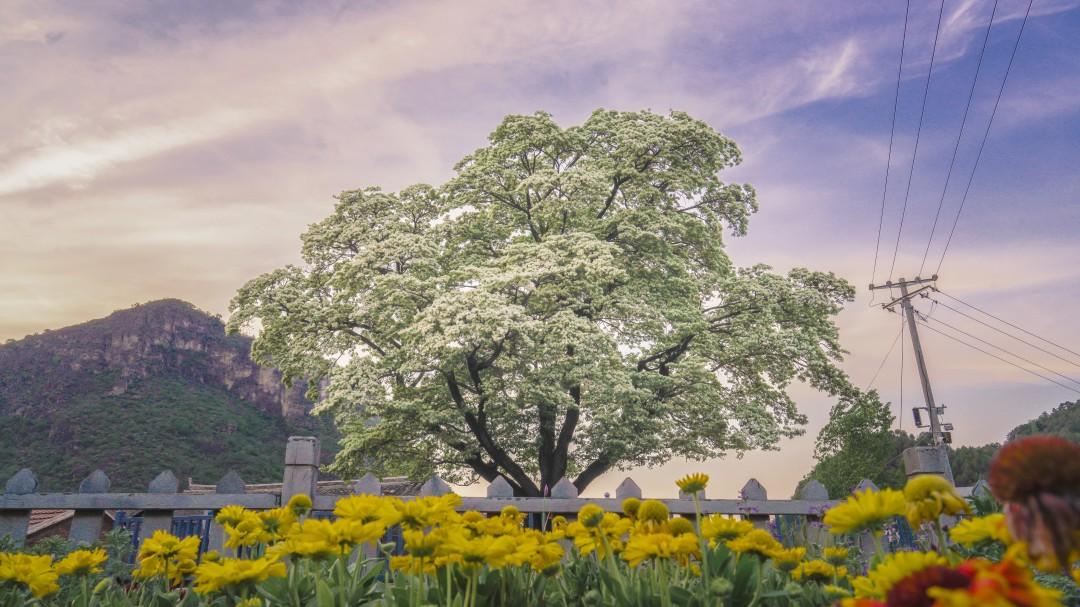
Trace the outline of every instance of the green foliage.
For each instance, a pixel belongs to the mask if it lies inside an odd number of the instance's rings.
[[[820,432],[815,447],[816,464],[800,485],[811,479],[816,479],[824,485],[832,497],[841,497],[848,494],[863,479],[870,479],[879,487],[902,487],[906,477],[899,455],[904,449],[915,444],[915,440],[911,435],[890,429],[894,420],[888,403],[881,403],[876,391],[872,391],[856,401],[839,401],[830,412],[830,419]]]
[[[1042,414],[1037,418],[1013,429],[1008,435],[1008,440],[1014,440],[1021,437],[1037,434],[1050,434],[1060,436],[1076,442],[1080,442],[1080,400],[1062,403],[1050,411]]]
[[[832,497],[846,494],[863,478],[868,478],[880,487],[902,488],[906,478],[901,459],[902,451],[912,446],[928,444],[928,436],[922,435],[917,438],[908,433],[890,430],[893,421],[888,404],[880,403],[874,391],[856,403],[841,402],[832,408],[829,421],[819,434],[816,446],[814,467],[800,483],[800,487],[813,477],[825,485]],[[1080,442],[1080,402],[1066,402],[1009,432],[1008,440],[1036,434],[1052,434]],[[991,461],[1001,445],[997,442],[985,445],[950,447],[950,461],[957,486],[969,486],[987,478]]]
[[[997,443],[992,443],[987,445],[977,446],[962,446],[950,449],[950,462],[957,486],[973,486],[977,481],[986,479],[991,461],[1001,445]]]
[[[606,470],[659,464],[675,457],[705,459],[748,450],[774,448],[781,438],[800,434],[806,420],[786,390],[794,380],[851,401],[860,398],[837,365],[843,353],[833,319],[855,290],[836,275],[797,268],[781,276],[760,265],[737,269],[723,250],[724,231],[742,236],[758,203],[751,185],[722,183],[717,174],[742,160],[733,141],[684,113],[598,111],[579,126],[563,129],[546,114],[507,117],[490,136],[490,143],[458,162],[455,177],[442,186],[415,185],[393,194],[369,187],[342,193],[332,214],[302,235],[304,267],[287,266],[249,281],[231,302],[230,330],[259,326],[253,357],[315,387],[328,380],[320,410],[332,412],[344,437],[335,469],[349,474],[398,472],[420,477],[435,471],[456,482],[504,475],[519,494],[538,495],[567,475],[581,490]]]
[[[89,392],[55,412],[51,420],[18,416],[0,416],[0,436],[18,436],[20,440],[0,441],[0,479],[6,478],[22,467],[30,467],[39,478],[39,486],[52,491],[71,491],[95,468],[104,470],[112,482],[112,488],[119,491],[145,490],[148,482],[164,469],[171,469],[181,479],[189,477],[212,484],[230,469],[236,469],[247,482],[275,482],[280,480],[285,445],[294,428],[282,418],[261,411],[220,389],[194,383],[178,376],[155,376],[132,384],[122,396]]]
[[[148,482],[164,468],[171,468],[181,480],[190,475],[200,482],[214,482],[233,467],[250,483],[280,480],[284,444],[290,433],[321,436],[325,453],[336,450],[330,417],[280,418],[281,402],[274,370],[254,365],[247,355],[250,338],[226,335],[221,321],[180,300],[160,300],[115,312],[107,317],[0,345],[0,446],[0,482],[22,467],[31,468],[39,478],[39,488],[50,491],[72,491],[94,468],[102,468],[111,479],[114,491],[145,490]]]

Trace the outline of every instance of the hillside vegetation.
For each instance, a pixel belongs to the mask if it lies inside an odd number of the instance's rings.
[[[221,321],[182,301],[167,300],[124,309],[106,318],[0,345],[0,483],[23,466],[34,470],[43,489],[68,492],[97,467],[107,472],[115,491],[140,490],[162,469],[171,469],[179,478],[212,483],[233,468],[248,482],[273,482],[281,479],[285,443],[289,435],[314,434],[322,437],[327,458],[335,446],[331,422],[306,415],[311,405],[301,396],[302,387],[285,388],[277,371],[254,364],[249,357],[250,339],[225,335]]]

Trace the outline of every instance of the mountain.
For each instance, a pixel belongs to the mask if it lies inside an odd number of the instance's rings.
[[[324,438],[324,458],[333,451],[334,435],[330,421],[308,416],[312,404],[303,397],[304,386],[284,387],[279,371],[253,363],[249,355],[251,338],[226,335],[222,321],[186,302],[170,299],[138,305],[86,323],[42,333],[0,345],[0,483],[22,466],[31,468],[39,478],[39,485],[49,490],[70,491],[95,468],[102,468],[112,481],[113,490],[142,490],[161,469],[172,469],[179,478],[213,483],[229,469],[236,469],[248,483],[280,481],[286,440],[290,434],[315,434]]]

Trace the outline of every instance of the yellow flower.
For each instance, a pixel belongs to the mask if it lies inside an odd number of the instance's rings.
[[[701,523],[702,535],[714,545],[717,543],[737,538],[754,530],[754,525],[748,521],[714,514],[707,517]]]
[[[257,597],[253,597],[246,599],[242,600],[236,603],[236,607],[260,607],[264,604],[261,599]]]
[[[540,534],[537,545],[529,561],[531,566],[535,571],[542,572],[551,572],[559,566],[563,558],[565,552],[557,537],[550,534]]]
[[[180,583],[184,575],[194,571],[200,542],[197,536],[189,536],[182,539],[162,530],[156,530],[150,538],[144,540],[138,554],[139,567],[132,571],[132,575],[139,578],[164,577],[172,584]]]
[[[996,541],[1007,545],[1013,542],[1006,525],[1004,513],[994,513],[986,516],[963,520],[956,526],[950,530],[950,537],[955,542],[970,547],[982,542],[991,541]]]
[[[222,557],[220,553],[216,550],[209,550],[204,552],[201,558],[201,562],[215,562],[220,561]]]
[[[220,591],[227,588],[232,589],[246,585],[252,586],[273,577],[286,577],[286,565],[272,556],[265,556],[257,559],[223,559],[217,562],[202,563],[195,569],[195,590],[201,594]]]
[[[834,546],[824,548],[823,553],[825,560],[831,564],[838,566],[842,565],[846,563],[849,555],[849,549],[845,547]]]
[[[377,541],[385,532],[385,527],[379,522],[364,523],[346,519],[337,519],[333,521],[318,519],[307,519],[293,527],[286,539],[287,546],[283,550],[289,553],[315,557],[322,557],[328,554],[349,554],[358,544]]]
[[[252,546],[269,541],[270,536],[267,532],[259,513],[251,511],[244,511],[241,520],[234,525],[223,525],[227,536],[224,546],[231,548],[237,548],[243,546]]]
[[[842,503],[829,509],[825,514],[823,521],[833,534],[850,533],[869,529],[880,532],[881,525],[896,516],[903,515],[908,507],[903,493],[890,489],[878,491],[869,489],[862,491],[857,491]]]
[[[578,521],[587,528],[595,527],[601,523],[604,515],[603,509],[592,503],[582,506],[578,513]]]
[[[434,559],[424,559],[409,555],[400,555],[398,556],[391,556],[389,566],[392,571],[400,571],[411,574],[416,575],[423,573],[433,574],[437,571]]]
[[[339,518],[354,520],[364,523],[379,521],[386,527],[393,526],[401,520],[402,516],[394,502],[383,497],[368,495],[356,495],[339,499],[335,505],[334,514]]]
[[[740,554],[745,553],[749,553],[757,555],[763,558],[770,558],[772,554],[783,547],[771,534],[764,530],[760,529],[755,529],[735,539],[726,542],[726,546],[732,551]]]
[[[285,535],[291,526],[296,520],[296,515],[292,509],[288,508],[277,508],[260,512],[258,514],[264,533],[264,539],[269,542],[277,541]]]
[[[641,500],[634,497],[624,499],[621,505],[622,512],[627,516],[631,518],[635,518],[641,504]]]
[[[807,580],[821,583],[833,581],[836,578],[845,576],[847,571],[843,568],[838,568],[822,560],[817,559],[801,563],[790,573],[793,580]]]
[[[56,572],[60,575],[79,575],[96,574],[101,572],[101,564],[107,561],[108,556],[105,550],[99,548],[92,550],[81,549],[71,552],[55,565]]]
[[[659,524],[667,521],[669,514],[668,507],[662,502],[658,500],[648,499],[641,502],[637,514],[637,519],[643,522]]]
[[[806,555],[806,548],[802,547],[795,547],[775,550],[772,554],[771,558],[776,568],[782,571],[790,571],[794,569]]]
[[[462,534],[450,534],[445,541],[438,547],[437,554],[447,563],[459,563],[467,569],[476,569],[486,565],[492,569],[499,569],[506,565],[507,558],[514,552],[515,546],[514,540],[508,536],[497,537],[487,536],[479,536],[471,539]]]
[[[313,505],[311,497],[305,494],[300,493],[292,496],[285,507],[290,510],[297,517],[305,515],[312,509]]]
[[[439,530],[435,530],[428,534],[424,534],[424,532],[419,530],[404,530],[403,535],[405,544],[405,548],[410,555],[422,559],[433,556],[437,548],[441,543],[444,538],[444,534]]]
[[[11,581],[24,586],[30,591],[33,596],[40,598],[53,594],[59,590],[58,579],[59,575],[52,565],[52,557],[48,555],[36,555],[0,553],[0,582]]]
[[[461,497],[455,494],[451,493],[438,497],[423,497],[405,501],[391,498],[390,503],[399,513],[401,526],[405,528],[420,529],[437,525],[450,521],[458,514],[454,511],[461,503]]]
[[[500,517],[513,520],[516,523],[520,524],[525,516],[516,506],[508,505],[500,510]]]
[[[236,505],[229,505],[219,510],[215,518],[216,522],[223,526],[230,525],[234,526],[243,520],[247,511],[244,507]]]
[[[911,552],[892,553],[887,556],[864,577],[855,578],[851,581],[857,598],[884,598],[893,585],[914,572],[920,571],[928,567],[940,565],[947,565],[947,560],[937,553]]]
[[[709,478],[708,474],[700,473],[694,473],[686,476],[676,481],[676,484],[682,492],[693,495],[702,491],[706,488]]]
[[[689,520],[680,516],[675,516],[667,522],[668,530],[672,535],[693,534],[695,533],[694,524]]]
[[[151,558],[193,560],[197,558],[199,542],[198,536],[189,536],[182,539],[162,530],[157,530],[148,538],[143,541],[139,553],[139,561]]]
[[[632,567],[636,567],[644,560],[661,558],[674,559],[683,564],[688,564],[689,557],[699,555],[700,551],[697,538],[689,534],[674,535],[667,533],[635,533],[630,538],[621,556]]]
[[[827,598],[831,600],[837,600],[850,597],[852,594],[850,590],[842,587],[829,584],[823,585],[823,590]]]
[[[622,552],[623,538],[633,523],[629,519],[621,517],[613,513],[604,513],[597,524],[592,527],[585,527],[579,520],[567,525],[565,535],[568,539],[573,539],[575,546],[581,555],[585,556],[595,551],[601,558],[605,557],[609,549],[614,553]]]
[[[911,525],[916,528],[924,523],[936,521],[942,515],[956,515],[970,512],[970,506],[960,497],[955,488],[948,480],[941,476],[932,474],[925,474],[911,478],[906,484],[903,491],[904,497],[907,501],[907,517]]]

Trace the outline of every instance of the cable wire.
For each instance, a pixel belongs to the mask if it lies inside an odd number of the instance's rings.
[[[974,96],[990,33],[998,6],[999,0],[995,0],[978,57],[975,73],[964,110],[960,127],[953,150],[943,188],[921,264],[919,271],[919,276],[923,272],[940,217],[946,195],[951,179],[965,127]]]
[[[1035,338],[1075,355],[1080,357],[1080,353],[1042,337],[982,309],[974,305],[964,301],[950,294],[939,289],[938,292],[961,304],[966,306]]]
[[[1080,369],[1080,364],[1059,355],[1038,345],[1009,333],[982,320],[937,300],[931,297],[927,298],[939,305],[971,320],[1009,337],[1026,345],[1058,359],[1064,362]]]
[[[1064,388],[1080,394],[1080,390],[1059,382],[1008,360],[969,343],[954,336],[939,330],[931,326],[927,323],[916,321],[921,325],[930,330],[941,335],[1003,362]]]
[[[885,212],[889,178],[894,140],[902,71],[906,46],[906,40],[910,10],[910,0],[907,0],[905,11],[903,32],[896,81],[896,87],[892,114],[889,145],[879,220],[872,273],[871,284],[876,280],[876,269],[879,256],[881,237]]]
[[[935,274],[939,274],[942,265],[954,235],[965,204],[987,140],[1003,94],[1025,27],[1028,21],[1034,0],[1029,0],[1025,14],[1013,48],[988,122],[977,152],[974,164],[966,186],[955,218],[938,264]]]
[[[906,321],[902,316],[901,319],[901,327],[893,341],[891,346],[885,355],[875,373],[866,388],[866,392],[870,390],[893,352],[903,332]]]
[[[925,112],[927,98],[936,55],[936,51],[940,34],[943,14],[944,0],[941,0],[938,19],[932,49],[931,58],[926,80],[914,145],[911,164],[899,224],[897,238],[892,261],[888,275],[891,279],[894,272],[898,254],[911,187]]]
[[[964,335],[968,337],[1025,362],[1080,386],[1080,381],[1060,373],[1039,363],[1021,356],[1007,349],[992,343],[939,319],[923,319],[926,320],[932,320]]]

